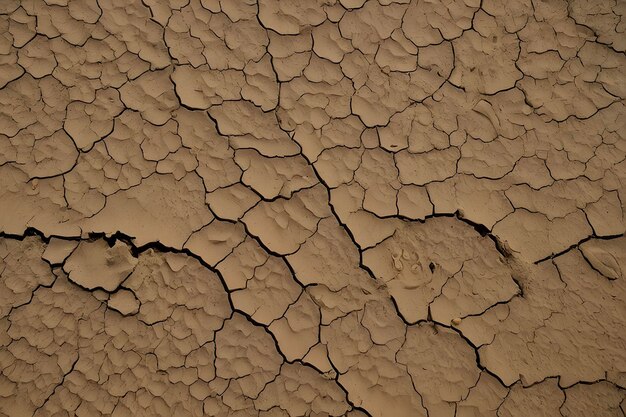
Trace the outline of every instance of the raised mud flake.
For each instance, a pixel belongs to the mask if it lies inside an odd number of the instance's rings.
[[[115,292],[109,299],[107,303],[108,307],[118,311],[119,312],[124,315],[128,315],[137,313],[140,307],[139,302],[131,291],[123,289]]]
[[[58,265],[63,263],[67,258],[74,250],[78,246],[79,242],[72,240],[68,240],[56,238],[51,238],[47,245],[45,250],[41,256],[42,259],[47,261],[53,265]]]
[[[111,292],[115,291],[120,285],[133,271],[138,261],[132,254],[129,246],[117,240],[112,247],[105,240],[99,239],[92,242],[84,241],[79,244],[63,265],[64,270],[68,273],[68,278],[73,282],[84,288],[91,290],[98,288]]]
[[[580,250],[584,258],[591,266],[595,270],[610,280],[621,278],[626,270],[626,239],[622,238],[612,240],[599,240],[595,239],[585,242],[580,245]]]

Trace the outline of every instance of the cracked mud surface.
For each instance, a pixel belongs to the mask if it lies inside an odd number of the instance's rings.
[[[554,417],[625,416],[626,406],[626,90],[626,3],[622,0],[113,0],[3,0],[0,7],[0,416],[305,416]]]

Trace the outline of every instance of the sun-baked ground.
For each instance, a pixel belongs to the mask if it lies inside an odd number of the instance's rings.
[[[625,0],[4,0],[0,2],[0,416],[131,416],[568,417],[624,417],[626,406],[626,6]]]

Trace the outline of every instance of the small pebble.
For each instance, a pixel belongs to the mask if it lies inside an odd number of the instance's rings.
[[[457,326],[461,324],[462,320],[461,318],[455,318],[451,320],[451,323],[456,326]]]

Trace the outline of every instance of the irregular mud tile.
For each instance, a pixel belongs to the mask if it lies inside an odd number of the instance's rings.
[[[319,414],[331,416],[343,416],[350,408],[346,400],[346,394],[335,381],[326,379],[317,372],[309,367],[297,363],[291,364],[287,363],[281,367],[281,371],[277,378],[268,385],[254,402],[257,410],[267,410],[278,407],[286,411],[288,416],[315,414]]]
[[[368,2],[361,8],[348,11],[339,23],[339,29],[341,33],[345,38],[350,39],[353,46],[365,54],[375,54],[378,48],[379,42],[390,37],[393,31],[400,27],[402,18],[407,8],[407,5],[397,4],[392,4],[384,6],[376,2]]]
[[[282,317],[272,322],[268,329],[275,337],[280,351],[285,357],[287,361],[291,362],[297,359],[302,359],[319,340],[319,329],[321,317],[320,309],[306,292],[302,292],[299,299],[289,307]]]
[[[42,98],[43,92],[44,80],[48,80],[48,78],[39,81],[34,79],[29,73],[15,80],[10,83],[0,91],[0,104],[2,104],[0,112],[2,123],[2,132],[4,136],[12,137],[22,130],[38,123],[37,112],[42,108],[43,102]],[[53,84],[52,80],[49,84]]]
[[[352,184],[343,187],[343,185],[331,190],[330,196],[331,196],[330,202],[340,222],[347,226],[356,244],[361,248],[367,248],[375,246],[393,234],[395,228],[400,222],[396,219],[381,219],[373,214],[362,210],[362,202],[364,198],[364,189],[357,184]]]
[[[187,149],[180,149],[175,152],[170,154],[164,159],[158,162],[156,166],[156,172],[160,174],[172,174],[176,180],[179,180],[189,173],[195,170],[198,166],[198,162],[193,153]]]
[[[354,92],[353,83],[346,77],[342,78],[340,82],[331,85],[326,81],[314,83],[302,76],[293,79],[288,82],[281,84],[279,107],[277,112],[280,122],[281,128],[288,131],[294,131],[298,125],[307,123],[316,129],[320,129],[334,119],[342,119],[351,115],[351,97]]]
[[[375,300],[368,301],[361,315],[361,324],[368,330],[372,342],[378,345],[384,345],[388,346],[394,350],[400,349],[405,340],[407,328],[398,315],[396,310],[389,299],[379,300]]]
[[[626,358],[621,354],[623,342],[620,337],[624,327],[620,304],[624,298],[623,280],[610,281],[593,270],[576,249],[549,261],[534,265],[521,266],[516,274],[524,291],[524,298],[514,298],[509,304],[508,314],[502,314],[497,311],[488,311],[479,318],[467,318],[462,325],[484,326],[484,331],[492,334],[493,339],[479,349],[481,364],[497,375],[508,385],[520,379],[526,385],[533,384],[553,375],[559,375],[560,386],[570,386],[581,381],[594,381],[604,378],[605,371],[623,369]],[[481,344],[470,332],[467,336],[476,346]],[[574,327],[567,324],[571,319],[578,324]],[[584,346],[575,340],[585,340]]]
[[[59,265],[63,263],[67,258],[74,250],[78,246],[79,242],[74,240],[70,240],[55,238],[51,238],[46,247],[44,252],[42,253],[41,258],[47,261],[53,265]]]
[[[543,213],[551,221],[557,218],[561,218],[576,212],[579,208],[592,205],[603,199],[603,191],[599,184],[582,177],[567,181],[556,181],[552,185],[535,190],[526,185],[514,186],[505,192],[507,196],[515,208],[523,208],[529,211]],[[590,206],[590,211],[595,220],[597,216]],[[615,216],[617,213],[611,213]],[[601,202],[598,206],[602,206]]]
[[[245,85],[244,76],[238,71],[231,70],[221,71],[213,70],[204,66],[195,68],[187,65],[176,66],[171,77],[181,104],[190,108],[206,110],[215,105],[221,104],[226,100],[241,100],[241,88]]]
[[[473,350],[458,334],[450,330],[428,324],[421,324],[407,328],[406,341],[397,355],[398,362],[405,365],[417,392],[422,396],[425,408],[437,415],[454,415],[454,408],[451,403],[459,401],[467,397],[471,388],[475,386],[479,379],[480,371],[477,366]]]
[[[311,56],[310,52],[313,46],[311,33],[310,30],[303,30],[300,34],[292,36],[283,36],[273,31],[269,31],[269,39],[268,52],[272,58],[272,63],[277,75],[278,81],[285,82],[290,80],[302,74],[302,70],[307,66]]]
[[[82,0],[76,2],[68,3],[68,9],[69,13],[74,19],[88,23],[96,23],[101,15],[102,11],[98,4],[96,0]]]
[[[380,43],[380,47],[376,53],[375,57],[375,61],[381,69],[392,71],[409,72],[416,70],[418,57],[417,56],[418,48],[404,36],[403,32],[399,29],[395,29],[392,33],[390,38],[384,40]]]
[[[590,265],[593,269],[608,279],[615,279],[622,278],[625,270],[626,272],[626,239],[621,238],[612,240],[605,240],[593,239],[582,244],[579,247],[583,257]]]
[[[239,245],[233,249],[233,252],[222,261],[216,265],[216,269],[220,272],[228,289],[232,291],[246,288],[247,283],[255,276],[257,268],[269,262],[273,266],[273,261],[269,261],[270,257],[264,249],[259,244],[256,240],[249,236],[246,236],[245,240]],[[280,269],[287,267],[284,264]]]
[[[303,363],[309,364],[316,368],[319,371],[327,375],[336,376],[336,374],[332,367],[328,358],[328,352],[326,346],[320,343],[318,343],[310,349],[303,359]]]
[[[117,240],[112,247],[101,238],[94,241],[82,241],[65,262],[63,268],[70,280],[83,288],[91,290],[98,288],[111,292],[115,291],[120,285],[133,271],[137,264],[137,259],[132,255],[129,246]]]
[[[486,0],[481,3],[481,8],[490,15],[503,22],[505,28],[508,33],[513,33],[517,32],[525,27],[530,17],[533,13],[533,5],[531,0],[518,0],[514,1],[492,0]]]
[[[406,185],[398,190],[396,202],[399,215],[414,220],[423,220],[434,212],[434,207],[430,199],[428,192],[426,188],[412,185]]]
[[[138,265],[123,286],[135,294],[141,305],[138,316],[144,323],[153,324],[167,320],[171,316],[179,319],[169,321],[171,326],[180,326],[175,330],[194,337],[200,344],[213,340],[213,333],[222,327],[224,320],[232,315],[227,295],[217,275],[206,268],[196,260],[185,255],[174,253],[161,254],[153,251],[148,251],[140,256]],[[171,267],[180,263],[180,269]]]
[[[251,147],[268,157],[296,155],[299,151],[298,145],[292,141],[288,134],[280,129],[277,125],[276,115],[272,113],[265,113],[251,103],[243,101],[226,102],[219,106],[214,106],[208,112],[216,122],[219,133],[228,136],[231,144],[235,149]]]
[[[127,108],[139,111],[144,119],[149,122],[156,125],[162,125],[166,123],[171,116],[171,112],[177,108],[179,104],[175,94],[172,82],[170,78],[171,70],[150,71],[130,81],[119,89],[121,100]]]
[[[443,150],[434,150],[426,153],[414,154],[406,151],[402,151],[395,155],[395,159],[399,172],[399,178],[402,184],[425,185],[434,181],[442,181],[455,175],[457,171],[457,165],[461,156],[459,149],[455,147],[451,147]]]
[[[517,287],[491,240],[481,236],[471,227],[454,218],[432,218],[421,224],[403,224],[397,227],[393,236],[375,247],[363,252],[363,263],[388,289],[404,319],[411,323],[428,319],[429,306],[433,306],[434,320],[447,324],[455,317],[481,313],[490,306],[508,300],[517,293]]]
[[[358,116],[367,127],[375,127],[387,125],[391,117],[395,114],[407,108],[411,103],[409,95],[409,85],[410,79],[406,74],[395,72],[385,74],[377,65],[369,65],[367,73],[367,80],[365,85],[358,89],[353,96],[351,102],[352,112]]]
[[[518,209],[497,223],[492,230],[493,234],[523,260],[534,262],[563,251],[592,235],[592,230],[584,215],[581,211],[577,211],[564,217],[555,218],[551,221],[544,215],[540,213],[535,213],[522,209]]]
[[[305,242],[296,253],[287,256],[286,260],[292,268],[299,283],[307,287],[316,302],[322,308],[322,316],[337,309],[346,313],[350,311],[361,310],[369,297],[364,296],[374,292],[375,284],[364,269],[359,268],[360,253],[351,241],[349,236],[333,217],[321,220],[315,233]],[[337,292],[336,297],[331,294]]]
[[[118,231],[122,231],[133,238],[134,243],[139,246],[156,241],[160,242],[167,246],[182,248],[184,243],[194,231],[209,223],[214,218],[204,203],[204,188],[201,180],[196,174],[190,174],[178,181],[171,175],[160,175],[154,174],[142,181],[140,185],[123,192],[117,193],[107,198],[105,207],[95,216],[85,222],[85,226],[93,230],[112,234]]]
[[[316,26],[322,23],[326,18],[326,14],[322,11],[320,6],[325,3],[323,0],[318,0],[311,2],[304,0],[297,0],[287,3],[276,0],[261,0],[259,3],[259,12],[258,16],[259,20],[264,27],[273,30],[282,35],[295,35],[308,26]]]
[[[397,215],[398,211],[396,204],[397,192],[402,187],[398,179],[398,171],[395,167],[394,162],[393,155],[380,149],[364,150],[359,168],[354,173],[354,180],[364,188],[363,209],[373,213],[381,217]]]
[[[474,15],[480,6],[480,2],[476,1],[454,1],[443,4],[439,2],[423,0],[412,0],[402,20],[402,30],[411,41],[420,47],[436,44],[440,44],[444,39],[451,40],[459,37],[466,30],[471,28]]]
[[[30,237],[20,241],[0,238],[0,317],[6,317],[11,310],[30,301],[34,291],[41,285],[48,286],[54,282],[55,278],[49,267],[41,258],[44,253],[44,246],[39,242],[37,237]]]
[[[323,326],[321,332],[321,341],[328,346],[329,358],[339,373],[338,382],[348,391],[348,400],[357,407],[363,407],[371,416],[380,417],[388,415],[390,409],[394,409],[394,414],[400,417],[419,416],[426,416],[428,411],[423,407],[421,395],[415,391],[411,378],[407,372],[406,367],[397,363],[396,356],[397,351],[385,346],[374,345],[366,329],[358,323],[357,313],[352,313],[334,321],[328,326]]]
[[[4,89],[9,83],[21,77],[26,71],[20,66],[16,64],[18,60],[18,50],[11,48],[7,39],[1,46],[2,49],[6,48],[9,51],[1,51],[3,52],[0,56],[0,89]],[[6,25],[1,29],[6,30]]]
[[[214,219],[212,222],[192,234],[183,247],[188,249],[208,264],[214,266],[230,254],[236,246],[243,242],[246,236],[244,228],[241,223],[231,223]]]
[[[84,151],[88,151],[96,141],[100,140],[112,132],[113,128],[113,119],[123,111],[124,107],[120,100],[120,96],[117,90],[113,89],[97,90],[95,99],[92,103],[73,102],[68,105],[67,112],[67,117],[64,123],[64,128],[74,141],[77,147]]]
[[[189,149],[198,161],[197,173],[202,179],[205,189],[210,192],[222,187],[226,187],[239,182],[241,175],[241,170],[233,160],[234,152],[230,147],[228,141],[217,132],[215,123],[209,118],[206,112],[196,112],[178,108],[176,112],[177,131],[183,146]],[[170,152],[176,151],[179,146]]]
[[[456,213],[462,218],[491,229],[496,223],[504,218],[514,210],[505,193],[507,185],[467,175],[457,175],[453,178],[440,182],[431,183],[426,186],[428,195],[434,206],[434,214],[452,214]]]
[[[240,220],[247,211],[258,203],[260,197],[246,186],[240,183],[224,188],[220,188],[206,194],[206,202],[213,213],[219,218],[234,221]]]
[[[595,45],[591,42],[586,43],[592,35],[587,28],[580,26],[570,27],[566,24],[561,25],[556,39],[546,44],[555,43],[559,45],[548,50],[559,50],[559,55],[565,62],[559,62],[554,56],[555,63],[545,69],[545,74],[538,75],[534,66],[532,52],[544,53],[543,47],[537,51],[537,34],[549,28],[536,22],[520,32],[520,38],[528,43],[526,48],[522,49],[520,67],[527,76],[518,83],[528,98],[528,102],[538,114],[543,115],[546,120],[564,120],[571,116],[585,119],[595,114],[598,109],[605,108],[618,99],[619,95],[624,93],[623,89],[613,85],[612,76],[606,77],[617,67],[616,60],[623,60],[623,56],[605,46]],[[563,46],[570,47],[576,45],[579,49],[574,56],[567,56],[562,50],[562,41],[558,38],[562,31],[566,31],[571,39]],[[576,97],[578,99],[564,102],[556,97]],[[558,83],[551,83],[550,78],[557,76],[562,81]]]
[[[32,227],[46,235],[71,236],[77,236],[81,233],[80,229],[76,224],[78,217],[82,217],[79,213],[66,209],[66,204],[64,200],[63,177],[28,182],[30,178],[20,170],[8,164],[0,166],[0,214],[0,228],[4,233],[22,235],[27,227]],[[38,185],[33,189],[34,182]]]
[[[557,379],[551,378],[530,387],[525,387],[519,383],[515,384],[506,398],[498,410],[498,416],[515,417],[528,415],[527,413],[541,417],[561,415],[560,411],[565,399],[565,395],[559,387]]]
[[[36,36],[36,17],[28,15],[25,9],[20,7],[11,13],[8,22],[9,27],[8,32],[12,35],[13,46],[20,49]]]
[[[565,390],[565,401],[560,410],[562,416],[569,417],[581,417],[591,414],[600,417],[608,417],[619,416],[624,411],[620,407],[624,400],[624,393],[622,389],[606,381],[602,381],[590,385],[580,384],[576,385]]]
[[[509,391],[494,377],[484,371],[480,373],[479,379],[475,386],[470,388],[469,394],[458,403],[456,412],[456,416],[461,417],[497,417],[498,409],[506,397]]]
[[[433,115],[429,109],[425,106],[417,104],[409,107],[405,110],[392,116],[388,125],[377,128],[380,138],[380,144],[382,148],[392,152],[398,152],[409,147],[409,152],[416,153],[428,152],[434,149],[444,149],[449,147],[450,143],[448,136],[445,132],[438,130],[433,121]]]
[[[52,177],[69,172],[74,168],[79,157],[79,154],[74,142],[62,129],[50,135],[36,140],[30,152],[30,160],[21,168],[32,177],[40,177],[38,178]]]
[[[108,307],[115,310],[119,312],[123,315],[130,315],[135,314],[139,311],[140,303],[136,298],[132,291],[121,289],[113,294],[111,296],[107,302]]]
[[[232,277],[229,271],[223,276],[230,290],[234,290],[231,294],[231,299],[234,307],[247,314],[254,320],[265,325],[269,325],[274,321],[283,317],[292,304],[296,302],[302,293],[302,289],[294,279],[291,272],[283,260],[277,257],[269,256],[264,263],[254,267],[249,276],[242,277],[247,280],[240,284],[236,278]],[[273,300],[269,304],[267,300]]]
[[[269,334],[265,332],[263,328],[255,326],[246,320],[245,316],[235,313],[233,317],[225,322],[224,326],[216,335],[216,359],[215,364],[217,376],[221,378],[237,379],[241,387],[242,393],[249,398],[256,398],[268,383],[276,378],[280,371],[284,359],[276,352],[274,342]]]
[[[350,53],[353,49],[351,42],[347,39],[343,38],[338,26],[333,24],[330,22],[325,22],[322,24],[312,29],[313,45],[313,50],[318,57],[324,58],[336,64],[341,62],[345,54]]]
[[[371,280],[365,271],[358,267],[360,254],[348,235],[341,227],[334,218],[327,218],[320,222],[315,233],[304,243],[296,253],[289,255],[286,259],[293,269],[299,282],[306,286],[313,284],[324,284],[332,291],[337,291],[351,283],[360,287]],[[310,261],[317,258],[316,262]]]
[[[470,138],[460,147],[461,157],[458,162],[458,172],[471,175],[480,178],[498,179],[501,178],[513,170],[517,162],[524,155],[523,142],[520,140],[510,140],[499,137],[488,143]]]
[[[101,3],[102,13],[98,21],[108,33],[116,34],[125,45],[128,50],[151,64],[151,69],[162,69],[171,63],[164,40],[163,33],[163,27],[151,19],[150,9],[141,2],[134,0],[130,2],[116,0],[109,3],[104,8]],[[133,19],[120,18],[121,15],[133,16]]]
[[[545,161],[537,157],[523,157],[517,161],[513,170],[505,176],[516,185],[527,184],[534,189],[539,189],[543,187],[549,186],[554,183],[554,179],[551,177],[550,172],[547,167]]]
[[[418,48],[418,68],[410,73],[410,80],[409,95],[412,100],[421,101],[426,99],[434,95],[450,77],[454,66],[454,54],[451,42],[443,42],[441,44]]]
[[[328,60],[320,58],[316,55],[312,55],[311,60],[303,72],[304,77],[309,81],[314,83],[325,82],[332,85],[341,81],[344,77],[340,66],[331,62]]]
[[[595,235],[600,237],[620,235],[626,233],[626,227],[623,216],[624,212],[617,192],[611,192],[609,193],[604,193],[598,201],[590,204],[584,210],[587,218],[593,230]]]
[[[326,191],[321,184],[317,186],[294,193],[290,200],[280,199],[270,202],[263,201],[246,213],[242,220],[250,234],[259,238],[271,251],[286,255],[294,252],[316,231],[319,221],[324,218],[329,217],[331,213],[327,205],[327,196]]]
[[[34,293],[31,302],[13,310],[10,317],[11,325],[7,332],[11,341],[0,349],[0,365],[3,370],[4,380],[14,386],[16,395],[8,398],[0,398],[0,410],[8,412],[8,416],[24,412],[32,416],[37,408],[43,406],[72,369],[79,357],[79,335],[85,331],[79,323],[89,320],[100,307],[100,303],[83,290],[68,282],[61,272],[51,288],[42,287]]]
[[[254,150],[246,149],[240,149],[235,152],[235,161],[243,171],[242,183],[250,187],[257,192],[265,199],[273,199],[279,196],[289,198],[296,192],[304,188],[309,188],[319,182],[313,169],[302,156],[298,155],[293,157],[271,158],[265,157]]]
[[[346,148],[342,146],[338,146],[329,149],[323,150],[322,153],[316,156],[316,160],[313,164],[317,173],[326,186],[331,189],[336,188],[343,184],[347,184],[351,183],[354,177],[354,173],[358,168],[361,162],[361,157],[363,153],[363,149],[356,149]]]
[[[242,98],[250,101],[259,106],[265,111],[269,111],[274,109],[278,106],[279,92],[279,85],[277,81],[277,76],[273,69],[270,54],[265,54],[262,59],[257,62],[252,61],[247,63],[244,69],[246,84],[242,87],[241,92]]]
[[[519,40],[516,35],[507,33],[503,25],[494,18],[479,10],[473,18],[473,30],[464,32],[462,36],[453,41],[455,53],[455,65],[449,80],[455,85],[462,87],[468,91],[486,94],[493,94],[513,87],[523,75],[515,65],[520,49]]]
[[[54,54],[50,49],[49,40],[44,36],[37,36],[25,45],[24,47],[19,49],[18,54],[18,64],[22,67],[35,78],[41,78],[52,73],[57,64]]]

